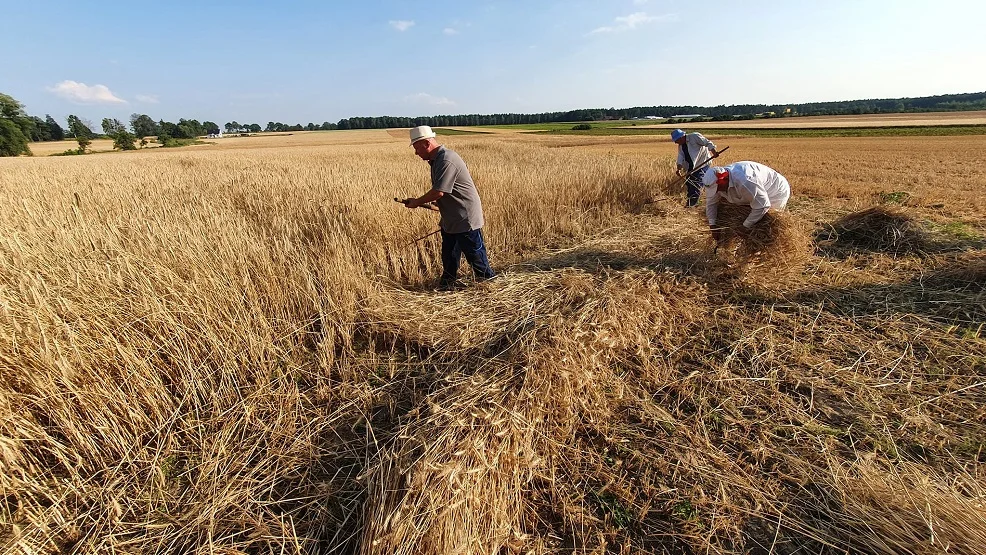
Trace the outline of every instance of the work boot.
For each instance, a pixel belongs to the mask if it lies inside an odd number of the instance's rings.
[[[453,281],[449,282],[449,281],[440,280],[437,287],[438,291],[448,292],[455,291],[461,289],[465,287],[464,283],[458,280]]]
[[[476,277],[474,278],[477,283],[481,283],[490,281],[491,280],[496,279],[500,274],[492,271],[492,269],[491,268],[491,273],[493,274],[488,277]]]

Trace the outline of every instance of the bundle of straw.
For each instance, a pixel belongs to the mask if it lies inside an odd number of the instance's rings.
[[[843,216],[831,224],[829,228],[815,235],[820,246],[833,246],[853,250],[889,253],[893,255],[922,252],[927,250],[929,241],[926,233],[915,219],[901,210],[882,206],[878,206]]]
[[[744,228],[743,223],[752,210],[749,206],[721,203],[718,208],[717,225],[723,235],[723,247],[728,251],[734,250],[744,266],[761,266],[786,271],[802,267],[810,255],[810,241],[802,225],[794,217],[784,212],[770,211],[750,229]]]

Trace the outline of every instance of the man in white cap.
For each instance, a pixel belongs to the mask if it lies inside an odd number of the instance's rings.
[[[783,211],[790,197],[790,186],[786,178],[776,171],[764,165],[750,161],[741,161],[722,167],[709,167],[704,175],[702,183],[706,188],[706,215],[713,237],[718,243],[722,236],[721,228],[716,227],[719,201],[724,201],[734,204],[751,206],[751,212],[742,224],[745,229],[750,229],[763,218],[767,212],[772,210]]]
[[[477,281],[483,281],[496,277],[489,264],[482,231],[484,220],[482,206],[478,191],[462,158],[455,152],[437,143],[434,131],[428,126],[419,126],[410,130],[410,139],[416,155],[428,162],[431,167],[432,189],[422,196],[402,201],[410,208],[415,208],[434,201],[441,214],[441,226],[443,271],[438,288],[446,290],[456,287],[460,259],[463,254],[471,266]]]
[[[672,141],[679,145],[678,151],[676,175],[689,175],[686,181],[687,195],[687,207],[697,206],[700,198],[702,178],[707,168],[700,167],[713,157],[718,156],[715,144],[698,132],[688,133],[681,129],[674,129],[671,134]]]

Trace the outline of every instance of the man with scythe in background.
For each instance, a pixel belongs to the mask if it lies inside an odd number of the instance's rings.
[[[402,201],[408,208],[415,208],[433,202],[437,205],[441,216],[440,224],[441,231],[443,272],[439,282],[439,290],[450,290],[458,286],[457,277],[461,256],[465,255],[474,272],[476,281],[484,281],[492,278],[496,275],[490,267],[482,233],[484,222],[483,210],[478,191],[462,158],[455,152],[437,143],[434,131],[428,126],[419,126],[410,130],[410,141],[416,155],[428,162],[431,167],[432,189],[420,197],[406,199]]]
[[[686,207],[697,207],[700,197],[702,179],[706,170],[700,166],[718,155],[715,144],[700,133],[687,133],[681,129],[674,129],[671,134],[672,141],[679,145],[676,166],[676,175],[686,175],[687,199]]]

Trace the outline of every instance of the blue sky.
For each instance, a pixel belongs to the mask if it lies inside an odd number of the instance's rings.
[[[986,1],[831,0],[826,2],[610,0],[536,1],[271,1],[195,0],[87,2],[0,0],[0,90],[22,101],[31,115],[51,114],[61,122],[71,112],[97,123],[105,116],[124,120],[135,112],[174,121],[181,117],[212,121],[318,123],[353,116],[560,111],[574,108],[800,102],[986,91],[986,34],[978,27],[986,18]]]

